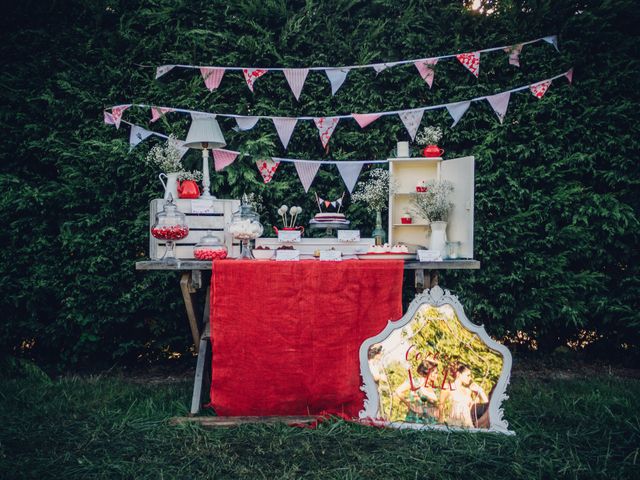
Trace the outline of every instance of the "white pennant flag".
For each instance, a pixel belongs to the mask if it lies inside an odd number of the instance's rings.
[[[350,194],[351,193],[358,179],[360,173],[364,163],[335,163],[345,184]]]
[[[155,78],[157,79],[167,73],[175,67],[175,65],[164,65],[157,67],[156,74]]]
[[[551,44],[555,47],[558,52],[559,50],[558,43],[558,39],[557,35],[551,35],[553,36],[548,36],[543,38],[544,41]]]
[[[350,69],[326,69],[325,72],[331,84],[332,94],[333,96],[337,92],[344,82]]]
[[[314,118],[314,121],[318,129],[322,145],[326,149],[329,141],[339,121],[339,117],[320,117],[318,118]]]
[[[141,142],[153,134],[154,132],[145,129],[136,125],[131,126],[129,142],[130,144],[130,151]]]
[[[378,63],[380,64],[376,64],[372,65],[372,67],[376,72],[376,74],[378,74],[388,68],[388,65],[385,63]]]
[[[235,118],[237,126],[240,131],[245,131],[250,130],[255,127],[260,118],[251,116],[249,117],[237,117]]]
[[[304,161],[302,162],[294,162],[295,167],[302,184],[306,193],[308,191],[311,184],[314,179],[321,164],[320,162],[314,162]]]
[[[510,98],[510,92],[504,92],[486,98],[489,103],[493,109],[500,121],[502,124],[507,110]]]
[[[211,91],[218,88],[221,82],[223,76],[225,72],[225,68],[217,68],[201,67],[200,70],[202,76],[205,84],[209,91]]]
[[[190,148],[184,146],[185,142],[181,140],[175,139],[169,139],[168,141],[170,145],[171,145],[175,148],[180,152],[180,160],[184,156],[189,149]]]
[[[367,126],[377,119],[382,115],[380,114],[356,114],[354,113],[350,115],[354,118],[361,128],[363,128]]]
[[[297,123],[297,118],[281,117],[272,118],[273,122],[284,148],[286,149],[291,137]]]
[[[424,109],[419,109],[417,110],[411,110],[400,112],[398,114],[408,132],[411,137],[412,141],[414,140],[422,118],[424,113]]]
[[[299,69],[284,69],[283,72],[292,91],[296,99],[299,100],[299,97],[309,71],[309,68],[301,68]]]
[[[418,70],[421,76],[429,86],[431,88],[434,80],[435,72],[433,67],[438,63],[438,59],[436,58],[413,62]]]
[[[448,111],[452,117],[454,121],[451,127],[454,127],[459,121],[470,106],[471,102],[467,101],[468,102],[462,102],[446,105]]]
[[[222,149],[214,149],[213,151],[214,163],[215,171],[218,172],[234,162],[239,153],[240,152],[236,152]]]

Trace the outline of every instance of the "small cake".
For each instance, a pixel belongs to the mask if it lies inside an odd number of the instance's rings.
[[[408,249],[406,245],[399,244],[395,244],[391,249],[390,251],[391,253],[402,254],[407,254],[409,253]]]
[[[321,213],[317,213],[314,217],[314,221],[320,223],[347,223],[345,215],[341,213],[333,212],[323,212]]]
[[[390,251],[390,247],[387,243],[383,245],[371,245],[368,250],[367,254],[380,254],[389,253]]]

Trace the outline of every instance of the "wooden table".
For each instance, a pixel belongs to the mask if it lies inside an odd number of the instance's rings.
[[[207,281],[205,304],[201,317],[196,314],[194,303],[194,294],[204,286],[202,272],[211,273],[211,261],[183,260],[177,265],[168,265],[158,260],[136,262],[136,270],[147,271],[177,271],[181,272],[180,285],[188,320],[195,348],[198,356],[191,409],[191,414],[197,414],[200,409],[200,402],[207,344],[210,340],[210,325],[209,321],[210,309],[210,286]],[[439,280],[439,270],[475,270],[480,268],[480,261],[474,260],[460,259],[435,262],[420,262],[415,260],[405,261],[404,269],[414,271],[414,285],[417,293],[437,285]]]

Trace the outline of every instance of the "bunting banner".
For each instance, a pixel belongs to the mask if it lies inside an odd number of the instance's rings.
[[[226,167],[234,162],[239,153],[240,152],[236,152],[222,149],[214,149],[213,151],[214,163],[215,171],[218,172],[222,170]]]
[[[571,85],[572,82],[573,74],[574,69],[572,68],[565,73],[565,75]]]
[[[331,85],[332,95],[335,95],[346,79],[349,69],[326,69],[325,72],[329,80]]]
[[[539,99],[542,98],[552,83],[551,80],[548,80],[533,84],[529,87],[533,95]]]
[[[154,134],[154,132],[145,129],[139,126],[135,125],[131,125],[129,140],[130,146],[130,151],[141,142],[150,136]]]
[[[454,121],[451,127],[452,129],[456,125],[470,106],[470,102],[468,101],[466,102],[462,102],[451,104],[446,106],[447,109]]]
[[[381,116],[381,114],[357,114],[353,113],[351,116],[358,124],[362,128],[364,128],[373,122]]]
[[[510,98],[510,92],[506,92],[491,96],[486,98],[488,102],[491,106],[496,114],[501,124],[502,124],[507,110]]]
[[[326,200],[316,196],[317,200],[317,204],[320,208],[324,203],[326,209],[330,206],[329,205],[333,206],[334,208],[338,206],[342,206],[343,202],[342,197],[337,199],[333,201]]]
[[[307,193],[311,184],[313,181],[321,164],[320,162],[294,162],[294,164],[300,180],[303,186],[305,193]]]
[[[480,61],[480,51],[475,51],[477,52],[465,53],[456,55],[456,57],[464,67],[465,66],[477,79],[479,75]]]
[[[113,117],[110,112],[104,111],[104,123],[107,124],[115,125],[115,121]]]
[[[280,163],[279,161],[275,161],[272,159],[263,159],[259,160],[256,160],[256,165],[262,177],[265,184],[271,181]]]
[[[322,117],[318,118],[314,118],[314,122],[319,131],[320,139],[323,146],[326,149],[329,141],[339,121],[339,117]]]
[[[127,109],[128,109],[130,105],[120,105],[118,106],[112,107],[111,112],[111,118],[117,130],[119,128],[122,118],[123,112]]]
[[[266,73],[267,73],[267,69],[261,69],[254,68],[250,69],[243,69],[243,73],[247,84],[252,93],[254,91],[253,86],[255,81]]]
[[[161,65],[163,66],[158,66],[156,70],[156,74],[155,78],[157,79],[161,77],[167,73],[175,67],[177,65]]]
[[[259,120],[259,117],[237,117],[235,118],[238,130],[243,131],[251,130],[256,125]]]
[[[284,149],[287,149],[287,147],[298,120],[295,118],[281,117],[277,117],[272,119],[273,122]]]
[[[302,68],[300,69],[284,69],[283,72],[288,83],[296,99],[298,101],[305,81],[308,74],[309,70],[308,68]]]
[[[219,87],[223,76],[225,72],[225,68],[217,68],[201,67],[200,69],[205,85],[210,92]]]
[[[424,113],[423,108],[418,110],[412,110],[401,112],[398,114],[403,123],[407,130],[412,140],[414,140],[421,121]]]
[[[509,64],[515,66],[520,67],[519,58],[519,56],[522,50],[523,46],[523,44],[519,44],[509,48],[504,49],[507,54],[508,52]]]
[[[558,44],[558,39],[557,35],[550,35],[552,36],[547,36],[542,38],[544,41],[553,45],[557,51],[559,51]]]
[[[422,61],[418,61],[414,63],[419,72],[421,77],[422,77],[431,89],[433,82],[435,74],[434,66],[437,64],[438,60],[437,58],[433,58]]]
[[[351,193],[357,181],[363,166],[363,163],[336,163],[337,168],[350,194]]]
[[[183,140],[173,139],[169,138],[168,141],[170,144],[180,152],[180,159],[182,159],[189,149],[189,147],[184,146],[185,142]]]
[[[164,108],[160,107],[160,108],[153,107],[152,109],[151,107],[151,122],[155,122],[161,118],[165,114],[173,111],[173,109],[169,108]]]

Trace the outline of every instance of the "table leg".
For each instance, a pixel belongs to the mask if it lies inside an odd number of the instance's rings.
[[[418,294],[423,292],[426,288],[430,288],[430,275],[429,271],[425,271],[424,269],[415,269],[415,289]]]
[[[210,303],[210,287],[208,287],[206,291],[206,297],[203,315],[203,333],[200,339],[198,353],[192,398],[190,413],[191,415],[195,415],[200,412],[202,390],[204,377],[204,369],[206,361],[207,347],[210,340],[210,325],[209,321],[210,315],[209,309]]]
[[[194,304],[192,295],[195,291],[192,282],[192,272],[190,271],[182,273],[180,284],[188,320],[191,329],[194,345],[197,353],[199,349],[200,341],[201,336],[194,308]]]

